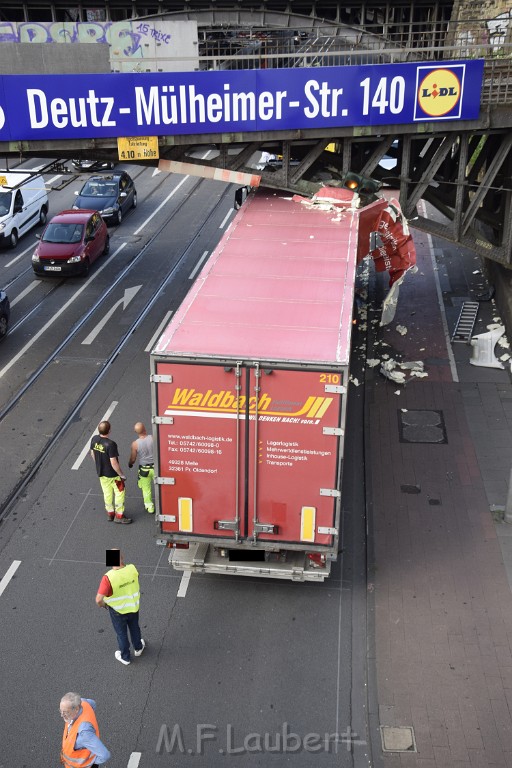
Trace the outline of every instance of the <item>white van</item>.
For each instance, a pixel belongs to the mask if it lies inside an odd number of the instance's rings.
[[[41,175],[18,171],[5,172],[0,170],[0,246],[15,247],[20,236],[39,224],[45,224],[47,218],[49,203],[44,181]]]

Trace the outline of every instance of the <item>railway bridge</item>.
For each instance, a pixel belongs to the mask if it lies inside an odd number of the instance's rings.
[[[185,21],[197,24],[197,55],[188,62],[190,69],[221,71],[272,70],[278,79],[284,69],[428,62],[438,63],[477,59],[484,61],[480,111],[476,119],[461,121],[447,120],[395,125],[368,125],[280,130],[250,130],[251,126],[238,132],[159,136],[159,158],[206,164],[232,170],[254,172],[254,157],[273,158],[260,164],[263,185],[310,193],[327,179],[342,180],[347,171],[355,172],[397,189],[403,209],[419,229],[469,247],[485,259],[494,282],[508,283],[512,265],[512,16],[506,3],[483,4],[477,7],[488,10],[487,17],[475,19],[476,5],[420,0],[405,2],[359,2],[347,9],[329,0],[268,0],[262,4],[240,1],[224,8],[213,0],[160,1],[156,3],[96,2],[93,16],[84,3],[71,8],[69,1],[38,4],[38,14],[30,16],[31,4],[4,1],[0,15],[0,62],[13,45],[23,50],[23,72],[31,73],[30,39],[22,34],[42,24],[49,38],[43,46],[55,45],[58,29],[67,31],[69,46],[59,46],[62,73],[62,48],[70,51],[64,71],[73,72],[77,42],[71,45],[70,25],[98,25],[106,30],[118,24],[134,25]],[[117,159],[116,137],[60,141],[0,141],[1,156],[94,157]],[[155,51],[153,60],[133,61],[132,71],[157,71],[161,52]],[[417,205],[423,199],[437,210],[436,216],[425,217]],[[210,147],[209,160],[197,161],[197,145]],[[106,58],[103,71],[112,71]],[[187,68],[187,61],[181,60],[178,67]]]

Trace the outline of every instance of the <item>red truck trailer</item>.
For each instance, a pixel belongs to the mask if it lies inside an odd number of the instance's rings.
[[[170,561],[177,570],[321,581],[328,576],[339,549],[341,518],[341,487],[355,279],[357,256],[368,252],[369,233],[387,202],[380,200],[360,210],[347,204],[341,210],[324,203],[319,205],[261,188],[249,195],[151,354],[152,407],[154,431],[158,542],[171,548]]]

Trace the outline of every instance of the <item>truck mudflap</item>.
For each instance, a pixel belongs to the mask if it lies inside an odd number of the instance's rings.
[[[249,560],[232,561],[220,554],[217,548],[203,542],[191,543],[189,549],[173,549],[169,556],[169,563],[174,569],[196,573],[216,573],[290,580],[295,581],[309,581],[322,582],[329,576],[332,562],[328,559],[322,567],[314,566],[304,552],[287,550],[286,559],[282,561],[278,559],[264,562]]]

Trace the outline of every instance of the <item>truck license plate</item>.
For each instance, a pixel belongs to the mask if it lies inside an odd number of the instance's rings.
[[[44,269],[46,271],[61,271],[61,266],[45,266]]]

